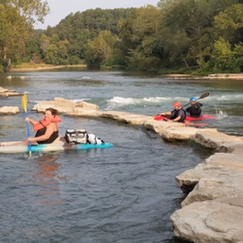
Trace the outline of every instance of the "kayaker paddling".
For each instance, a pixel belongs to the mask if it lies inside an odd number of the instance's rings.
[[[196,101],[198,100],[194,97],[191,97],[189,101],[190,101],[190,108],[189,106],[186,110],[188,116],[197,118],[201,116],[202,111],[201,108],[204,105],[201,103]]]
[[[33,129],[38,132],[36,132],[35,137],[29,137],[28,139],[18,143],[12,144],[11,145],[11,146],[18,145],[28,145],[29,142],[31,142],[31,145],[45,144],[49,144],[54,142],[59,136],[59,129],[57,123],[62,121],[61,120],[57,115],[58,111],[56,109],[52,108],[47,108],[45,111],[45,117],[40,121],[39,122],[29,118],[30,117],[25,117],[25,121],[33,125]]]
[[[59,129],[57,123],[62,121],[61,120],[57,115],[58,111],[56,109],[52,108],[47,108],[45,111],[45,118],[38,122],[27,117],[25,120],[33,125],[33,130],[37,131],[35,137],[29,137],[26,142],[29,142],[37,144],[47,144],[51,143],[56,139],[59,137]]]
[[[159,113],[161,114],[158,114],[167,118],[168,118],[169,123],[170,122],[184,122],[186,117],[186,112],[181,106],[181,102],[177,101],[173,103],[173,105],[175,109],[171,111]]]

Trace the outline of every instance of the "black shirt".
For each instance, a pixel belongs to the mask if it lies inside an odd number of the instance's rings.
[[[192,105],[186,109],[186,113],[187,111],[191,117],[200,117],[201,115],[201,111],[202,113],[201,109],[201,105],[202,106],[204,105],[198,102],[196,102],[196,103]]]

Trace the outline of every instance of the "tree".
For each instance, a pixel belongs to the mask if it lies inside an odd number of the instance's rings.
[[[86,62],[89,68],[98,68],[98,70],[101,66],[101,65],[105,63],[107,59],[109,59],[112,52],[112,48],[114,43],[114,40],[112,35],[110,31],[101,31],[98,37],[93,41],[89,44],[89,47],[86,54]]]
[[[29,38],[32,33],[33,24],[35,21],[39,21],[43,22],[43,17],[47,14],[49,10],[47,2],[42,3],[41,0],[1,0],[0,3],[0,58],[1,60],[15,58],[15,59],[21,56],[24,52],[25,48],[25,44]]]
[[[122,41],[122,46],[126,57],[127,63],[128,68],[153,71],[158,69],[161,64],[160,55],[161,57],[161,51],[158,45],[157,36],[158,32],[158,28],[160,21],[160,11],[153,6],[149,5],[147,7],[141,8],[134,10],[130,16],[125,20],[120,23],[120,32],[119,36]]]
[[[219,40],[215,41],[211,59],[208,63],[209,64],[207,65],[212,67],[214,72],[241,72],[240,68],[242,67],[243,61],[243,46],[241,42],[239,45],[235,45],[235,46],[232,51],[231,44],[227,41],[226,41],[221,37],[220,36]]]
[[[217,34],[222,37],[226,40],[230,42],[232,44],[236,44],[240,41],[242,40],[243,34],[243,5],[241,4],[235,4],[231,6],[225,9],[225,10],[214,17],[215,20],[214,25]]]

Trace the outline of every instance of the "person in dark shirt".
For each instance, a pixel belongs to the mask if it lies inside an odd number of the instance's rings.
[[[201,107],[204,105],[200,103],[198,102],[197,102],[195,97],[191,97],[190,100],[190,102],[191,106],[186,109],[187,114],[192,117],[195,117],[196,118],[201,116],[201,111],[202,113]]]
[[[184,121],[186,117],[186,112],[181,106],[181,102],[177,101],[173,103],[173,105],[175,109],[171,111],[165,112],[160,113],[160,115],[161,115],[169,119],[168,121],[173,122],[184,122]]]

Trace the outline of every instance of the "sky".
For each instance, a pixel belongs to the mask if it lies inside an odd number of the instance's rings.
[[[45,18],[44,24],[38,23],[37,22],[34,26],[35,29],[46,29],[48,25],[49,26],[53,27],[55,26],[70,13],[83,12],[89,9],[94,9],[99,8],[104,9],[125,8],[129,8],[133,7],[137,8],[147,6],[145,5],[150,5],[157,6],[158,1],[160,0],[82,0],[46,0],[48,3],[50,10],[50,12]]]

